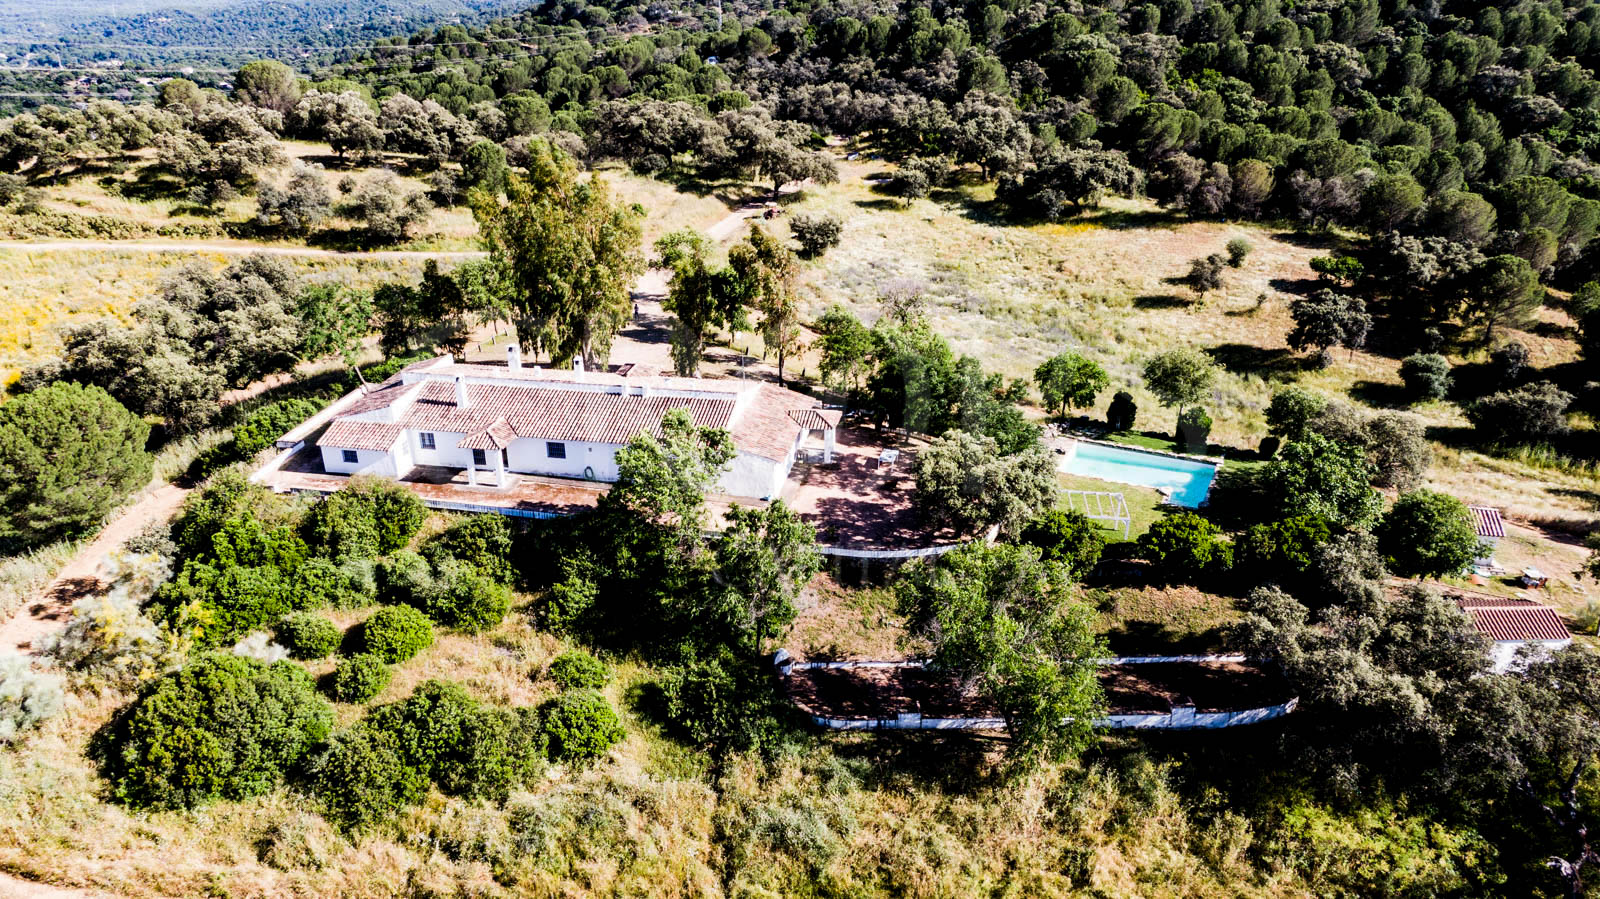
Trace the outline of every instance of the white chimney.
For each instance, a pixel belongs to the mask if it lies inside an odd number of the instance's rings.
[[[513,343],[507,346],[508,367],[512,371],[517,371],[521,369],[521,360],[520,345]]]
[[[457,376],[455,379],[455,403],[459,410],[465,410],[469,408],[469,403],[466,385],[463,376]]]
[[[580,372],[584,371],[583,357],[579,356],[574,358],[572,367],[574,371]]]

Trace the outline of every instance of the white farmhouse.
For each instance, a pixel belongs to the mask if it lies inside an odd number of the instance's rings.
[[[615,453],[641,432],[659,433],[661,419],[669,410],[685,409],[697,425],[728,429],[739,454],[716,488],[718,493],[752,500],[778,497],[798,455],[816,437],[824,463],[831,460],[840,414],[802,394],[759,381],[660,376],[631,365],[606,372],[522,367],[518,350],[511,347],[507,365],[457,363],[447,356],[417,363],[338,408],[324,433],[315,441],[326,473],[369,474],[402,479],[420,465],[465,470],[469,485],[503,489],[519,474],[613,482],[619,477]]]

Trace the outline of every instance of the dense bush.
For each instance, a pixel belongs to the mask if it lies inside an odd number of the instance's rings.
[[[556,657],[549,666],[549,675],[563,690],[586,689],[598,690],[608,682],[611,674],[609,668],[602,662],[589,653],[579,650],[569,650]]]
[[[65,698],[61,677],[56,674],[35,670],[31,662],[21,654],[10,653],[0,656],[0,746],[14,742],[62,709]]]
[[[509,609],[511,594],[507,585],[483,574],[470,564],[436,552],[442,560],[437,570],[431,569],[426,560],[417,554],[401,551],[383,561],[378,567],[381,599],[386,603],[410,605],[426,613],[431,620],[441,625],[471,633],[481,632],[499,623]]]
[[[362,624],[361,639],[364,650],[390,663],[399,663],[410,659],[433,642],[432,624],[425,614],[409,606],[390,606],[378,610]]]
[[[536,714],[529,712],[516,713],[482,706],[455,683],[427,680],[404,700],[374,709],[362,725],[389,736],[403,761],[452,795],[504,799],[512,786],[526,780],[533,772],[543,745]]]
[[[144,450],[150,427],[102,389],[70,383],[55,383],[0,404],[0,540],[32,545],[82,532],[96,525],[126,494],[147,484],[152,474],[152,457]]]
[[[1175,436],[1181,445],[1202,450],[1206,448],[1213,420],[1203,407],[1193,406],[1184,409],[1178,416],[1177,427]]]
[[[1442,399],[1448,394],[1452,381],[1450,364],[1443,356],[1432,353],[1419,353],[1405,358],[1401,363],[1400,375],[1408,393],[1413,399],[1422,400]]]
[[[1329,540],[1331,534],[1327,522],[1316,516],[1300,516],[1272,523],[1255,525],[1235,540],[1234,551],[1234,570],[1237,575],[1253,584],[1274,583],[1293,589],[1314,561],[1317,547]]]
[[[1257,477],[1271,506],[1257,511],[1270,518],[1303,515],[1315,515],[1348,527],[1364,527],[1374,520],[1381,507],[1381,496],[1369,486],[1376,474],[1363,446],[1335,442],[1315,432],[1284,447],[1276,460],[1268,464]]]
[[[811,259],[820,256],[828,249],[839,244],[842,238],[843,225],[837,216],[826,214],[809,215],[805,214],[796,214],[790,222],[790,233],[801,247],[801,255]]]
[[[1503,445],[1536,443],[1565,435],[1569,429],[1565,413],[1573,400],[1572,396],[1549,382],[1537,382],[1513,390],[1505,391],[1480,399],[1467,408],[1466,414],[1483,440],[1488,443]]]
[[[321,403],[307,399],[293,398],[268,404],[253,411],[233,429],[233,438],[236,449],[240,457],[247,458],[272,445],[279,438],[299,424],[314,415],[322,407]]]
[[[379,656],[369,652],[348,656],[340,660],[336,668],[329,676],[328,686],[330,695],[337,701],[345,703],[362,703],[374,697],[388,685],[392,675],[390,665]]]
[[[1291,441],[1299,439],[1304,435],[1312,423],[1326,408],[1328,400],[1320,394],[1301,388],[1292,386],[1275,391],[1265,412],[1267,427],[1270,434],[1283,440]]]
[[[295,606],[302,608],[325,608],[346,609],[363,607],[371,604],[378,596],[374,565],[370,560],[350,559],[337,562],[326,559],[314,558],[307,560],[296,569],[291,588]]]
[[[479,633],[500,623],[510,608],[511,592],[507,585],[484,575],[468,564],[452,560],[444,563],[438,573],[436,589],[431,592],[426,610],[430,618],[444,626],[468,633]]]
[[[320,801],[325,815],[345,832],[359,831],[387,821],[406,808],[421,801],[427,791],[427,777],[407,763],[396,750],[392,736],[373,729],[358,725],[337,736],[310,767],[309,787]]]
[[[1225,570],[1232,564],[1230,546],[1218,538],[1221,532],[1212,522],[1192,512],[1178,512],[1156,521],[1138,540],[1139,554],[1151,562],[1159,576],[1171,582],[1191,583]]]
[[[307,612],[292,613],[280,620],[274,630],[276,642],[288,649],[293,658],[303,660],[321,659],[333,654],[338,648],[343,634],[334,623],[323,616]]]
[[[401,485],[379,478],[356,477],[341,490],[331,494],[311,508],[304,523],[306,541],[323,556],[334,559],[367,559],[391,552],[406,545],[426,519],[427,510],[415,493]]]
[[[1380,551],[1384,554],[1389,568],[1399,575],[1435,577],[1458,574],[1483,552],[1469,512],[1461,501],[1448,495],[1427,490],[1417,490],[1401,496],[1375,529]]]
[[[597,759],[624,736],[624,731],[614,710],[601,695],[593,691],[580,690],[566,692],[542,705],[539,710],[542,731],[548,743],[548,752],[552,760],[583,763]]]
[[[241,799],[267,792],[315,745],[327,737],[333,721],[332,709],[316,693],[311,678],[301,667],[285,661],[270,665],[235,655],[213,654],[198,657],[181,669],[160,678],[96,734],[91,748],[116,800],[133,806],[159,808],[192,808],[216,799]]]
[[[511,525],[505,516],[496,514],[477,514],[458,519],[442,532],[427,541],[422,548],[422,555],[438,568],[445,559],[455,559],[473,566],[482,574],[502,583],[510,583],[513,575],[511,560],[513,537]]]
[[[1102,527],[1080,511],[1054,508],[1036,517],[1023,528],[1018,538],[1022,542],[1039,548],[1043,559],[1063,563],[1075,578],[1081,579],[1093,571],[1100,559],[1106,543]]]

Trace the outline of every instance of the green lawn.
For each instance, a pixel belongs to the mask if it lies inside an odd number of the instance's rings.
[[[1161,509],[1163,499],[1160,493],[1154,489],[1110,482],[1058,472],[1057,476],[1062,490],[1074,490],[1121,493],[1126,501],[1132,520],[1128,540],[1135,540],[1147,530],[1150,525],[1165,514]],[[1113,532],[1108,528],[1108,538],[1114,542],[1123,540],[1120,527]],[[1067,507],[1067,497],[1063,493],[1062,506]]]

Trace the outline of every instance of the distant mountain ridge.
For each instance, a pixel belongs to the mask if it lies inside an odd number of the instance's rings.
[[[307,51],[405,35],[430,26],[475,24],[537,5],[536,0],[175,0],[135,0],[130,3],[69,1],[44,5],[33,0],[0,0],[0,50],[14,60],[21,54],[59,66],[118,59],[130,63],[235,63],[273,49]]]

